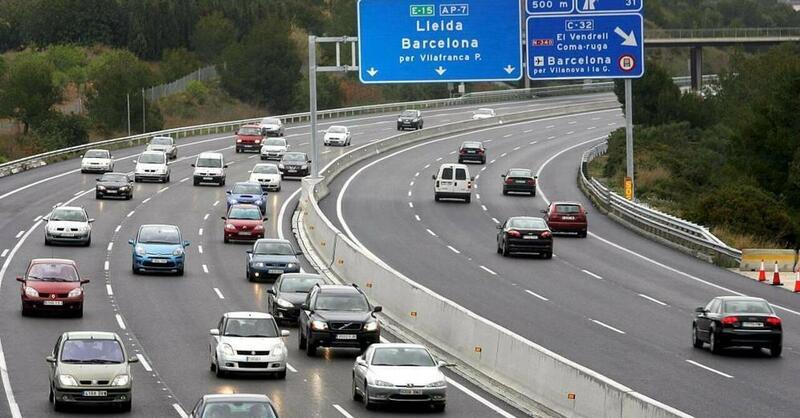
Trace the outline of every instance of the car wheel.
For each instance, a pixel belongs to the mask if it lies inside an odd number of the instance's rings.
[[[229,243],[230,240],[229,239],[226,235],[223,239],[224,243]]]
[[[131,200],[133,199],[133,195],[132,193],[130,194],[126,197],[126,200]]]
[[[304,350],[306,348],[307,342],[306,338],[305,337],[301,331],[299,338],[299,342],[298,347],[300,350]]]
[[[74,317],[78,318],[82,318],[83,316],[83,307],[82,307],[74,312]]]
[[[64,403],[56,398],[54,394],[53,395],[52,400],[53,410],[59,412],[64,410]]]
[[[543,258],[546,259],[551,259],[553,255],[552,251],[548,251],[543,254]]]
[[[692,326],[692,344],[694,348],[702,348],[703,346],[703,342],[699,337],[696,326]]]
[[[464,200],[465,202],[466,203],[470,203],[471,201],[471,196],[467,196],[467,198],[466,196]]]
[[[195,180],[194,178],[193,183],[194,186],[198,186],[200,183],[196,178]]]
[[[276,374],[277,379],[284,380],[286,379],[286,374],[287,374],[286,370],[284,370],[277,373]]]
[[[31,311],[28,307],[27,309],[24,304],[23,304],[21,308],[21,315],[25,317],[31,315]]]
[[[280,186],[278,187],[277,187],[275,191],[278,192],[282,191],[281,190],[281,186]]]
[[[123,402],[120,406],[120,410],[123,412],[130,412],[132,408],[132,401],[128,400],[130,401]]]
[[[439,404],[434,404],[433,407],[434,412],[440,412],[438,413],[444,412],[446,408],[446,404],[444,403],[437,403]]]
[[[369,391],[368,386],[366,380],[364,383],[364,392],[363,401],[366,409],[371,410],[377,409],[376,408],[376,404],[370,400],[369,395]]]
[[[355,376],[353,376],[352,383],[352,391],[351,389],[352,395],[352,399],[355,401],[362,401],[363,398],[362,395],[358,392],[356,382],[355,380]]]
[[[171,182],[170,181],[170,175],[167,175],[166,180],[165,178],[165,183]]]
[[[215,370],[215,376],[218,378],[223,378],[225,377],[227,373],[218,366],[220,365],[216,365]]]
[[[770,354],[772,358],[780,357],[782,352],[782,344],[778,343],[779,344],[775,344],[770,347]]]
[[[225,182],[225,178],[224,177],[220,183],[220,186],[225,186],[226,180]]]
[[[310,341],[306,341],[305,347],[306,349],[306,353],[308,357],[314,357],[316,356],[317,346]]]
[[[101,199],[102,197],[103,196],[99,193],[96,193],[95,196],[96,199]]]
[[[48,401],[52,403],[54,400],[54,394],[52,388],[51,386],[49,390]]]
[[[51,245],[51,241],[46,237],[45,238],[45,243],[44,241],[45,246],[49,246]]]
[[[132,274],[137,275],[139,272],[137,268],[136,269],[135,265],[132,265]]]
[[[507,245],[508,244],[504,242],[500,251],[503,257],[509,257],[511,253],[510,252],[508,249]]]
[[[91,236],[89,236],[89,237],[86,242],[85,242],[83,246],[87,247],[91,246]]]
[[[183,267],[178,269],[177,268],[176,275],[179,276],[183,276],[184,274],[184,269]]]
[[[508,191],[504,189],[502,192],[503,195],[508,195]]]
[[[710,351],[714,354],[718,354],[720,353],[722,348],[720,343],[717,340],[716,331],[712,328],[710,331],[709,335],[709,339]]]
[[[434,197],[436,202],[440,201],[440,196],[437,194],[436,193]]]

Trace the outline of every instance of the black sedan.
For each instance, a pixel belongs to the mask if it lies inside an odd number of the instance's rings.
[[[106,173],[101,177],[96,179],[96,199],[100,199],[108,197],[121,197],[129,200],[133,198],[133,183],[130,177],[124,173]]]
[[[296,273],[285,273],[277,280],[272,288],[268,290],[267,310],[276,320],[296,323],[299,315],[300,306],[304,303],[309,292],[315,284],[326,284],[321,276],[316,274]]]
[[[709,343],[711,352],[718,355],[724,347],[751,347],[759,351],[762,347],[768,348],[772,357],[780,357],[782,350],[782,321],[775,313],[770,304],[764,299],[752,297],[732,296],[725,296],[712,299],[705,307],[699,307],[695,309],[696,316],[693,321],[692,328],[692,339],[694,348],[702,348],[704,343]]]
[[[508,170],[506,174],[501,175],[503,182],[502,191],[503,195],[507,195],[510,193],[526,193],[533,197],[536,195],[536,186],[537,176],[534,175],[530,169],[513,168]]]
[[[486,149],[482,142],[476,141],[463,142],[459,149],[459,155],[458,162],[463,163],[467,161],[474,161],[482,164],[486,164]]]
[[[296,251],[288,240],[274,239],[259,239],[254,244],[252,249],[247,251],[246,275],[249,281],[266,280],[274,280],[285,273],[300,273],[300,265],[296,255],[301,254]]]
[[[498,224],[497,245],[497,252],[507,257],[513,253],[535,253],[546,259],[551,258],[553,253],[553,241],[552,234],[547,224],[543,219],[535,217],[512,217],[499,226]]]
[[[311,160],[307,154],[302,152],[286,152],[281,159],[278,165],[279,170],[283,176],[291,176],[304,177],[309,175]]]

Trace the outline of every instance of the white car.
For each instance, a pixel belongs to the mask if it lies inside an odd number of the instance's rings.
[[[262,190],[266,190],[279,192],[281,189],[282,176],[277,165],[270,163],[260,163],[255,165],[252,171],[250,171],[250,176],[249,181],[260,183]]]
[[[349,146],[351,142],[351,133],[347,127],[343,126],[338,126],[334,125],[334,126],[329,127],[325,133],[323,141],[325,146],[332,145]]]
[[[282,138],[267,138],[262,142],[262,146],[260,152],[260,160],[280,160],[289,148],[286,139]]]
[[[491,118],[496,116],[495,112],[493,109],[489,108],[480,108],[476,110],[473,113],[472,119],[474,120],[478,120]]]
[[[475,179],[470,176],[467,166],[463,164],[446,163],[441,165],[437,174],[433,174],[434,186],[434,193],[435,201],[445,198],[463,199],[467,203],[471,203],[472,183]]]
[[[166,183],[170,181],[170,168],[168,164],[166,153],[159,151],[144,151],[135,162],[136,164],[134,171],[134,182],[141,182],[147,180],[153,180]]]
[[[262,135],[267,136],[284,136],[284,127],[281,119],[273,117],[268,117],[262,119],[259,125],[261,130]]]
[[[91,245],[91,233],[92,229],[91,224],[96,220],[89,218],[84,208],[80,207],[66,206],[60,206],[54,208],[52,212],[42,219],[46,222],[45,231],[45,245],[50,245],[54,243],[75,243],[87,246]]]
[[[274,373],[279,379],[285,379],[286,375],[287,351],[283,338],[289,336],[289,331],[279,329],[275,319],[269,314],[258,312],[229,312],[224,314],[219,321],[218,328],[210,330],[209,350],[211,370],[219,377],[231,372]]]
[[[90,149],[82,156],[81,165],[81,173],[92,172],[112,172],[114,169],[114,161],[113,157],[108,150],[100,149]]]
[[[198,185],[202,183],[214,183],[220,186],[224,186],[226,178],[225,169],[227,166],[224,162],[224,158],[222,154],[217,152],[205,152],[198,155],[196,161],[191,165],[194,167],[193,176],[193,184]]]
[[[151,151],[162,151],[167,155],[169,159],[177,159],[178,148],[175,144],[174,139],[170,137],[164,136],[157,136],[153,137],[148,145],[146,150]]]

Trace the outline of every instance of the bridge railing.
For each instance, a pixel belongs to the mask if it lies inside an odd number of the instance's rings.
[[[800,37],[800,27],[787,27],[785,28],[726,28],[704,29],[646,29],[644,34],[646,39],[676,39],[699,38],[769,38]]]

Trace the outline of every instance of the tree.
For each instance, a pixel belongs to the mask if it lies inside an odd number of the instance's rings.
[[[164,51],[162,62],[162,72],[164,80],[168,82],[178,79],[194,71],[198,70],[202,65],[195,54],[182,47],[177,49],[168,49]]]
[[[643,77],[632,81],[633,117],[633,124],[657,125],[679,120],[679,114],[681,93],[679,88],[675,85],[670,76],[665,70],[653,62],[649,61],[645,65],[646,70]],[[615,92],[620,102],[625,105],[625,95],[624,84],[623,80],[616,80],[615,85]]]
[[[24,126],[24,133],[28,132],[29,128],[44,119],[49,113],[52,106],[61,100],[60,90],[53,82],[54,66],[40,54],[27,52],[16,57],[8,66],[7,70],[0,80],[0,115],[7,115],[22,122]]]
[[[115,46],[122,45],[126,31],[124,15],[119,2],[104,0],[34,0],[25,4],[25,11],[19,24],[22,36],[26,43],[31,42],[43,46],[62,43],[73,43],[87,45],[98,43]]]
[[[209,63],[216,63],[220,61],[222,53],[226,47],[235,43],[236,39],[236,31],[232,21],[226,18],[219,12],[215,12],[202,18],[196,24],[192,35],[191,44],[195,51],[204,62]]]
[[[66,115],[59,113],[53,113],[38,126],[33,131],[41,146],[46,150],[52,150],[70,147],[84,144],[88,142],[89,137],[88,133],[89,125],[88,121],[85,117],[78,115]]]
[[[259,24],[239,43],[229,46],[223,54],[226,65],[221,72],[223,88],[235,97],[256,104],[268,106],[273,112],[283,112],[291,108],[298,84],[302,77],[300,71],[301,63],[296,46],[290,38],[291,29],[287,22],[281,21],[269,22],[265,21]]]

